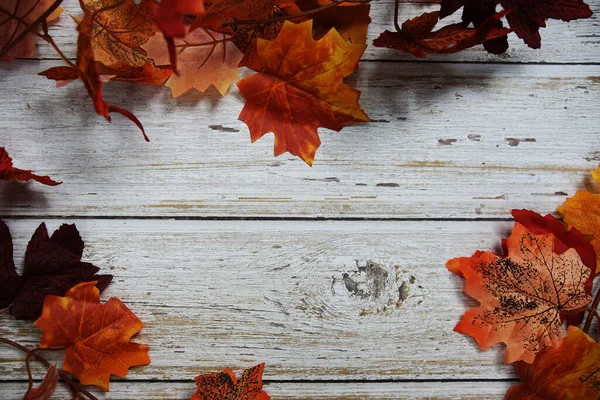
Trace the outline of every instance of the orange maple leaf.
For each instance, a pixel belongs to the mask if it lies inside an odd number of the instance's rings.
[[[233,43],[230,36],[202,28],[198,28],[188,32],[182,39],[174,39],[174,45],[177,52],[178,64],[178,74],[170,77],[165,85],[171,88],[173,97],[177,97],[194,87],[203,93],[211,84],[215,86],[221,95],[225,95],[232,83],[239,78],[238,65],[243,56]],[[168,64],[170,59],[163,34],[159,33],[150,39],[143,47],[158,66]]]
[[[262,390],[262,376],[264,368],[264,362],[254,367],[245,370],[239,382],[237,380],[233,371],[228,368],[219,373],[215,373],[200,375],[195,378],[196,391],[190,400],[269,400],[270,396]]]
[[[585,284],[591,273],[590,269],[582,263],[577,251],[571,248],[559,255],[554,252],[554,234],[535,235],[516,222],[511,235],[506,241],[508,256],[504,258],[489,252],[476,252],[472,258],[463,257],[449,260],[446,267],[452,272],[463,276],[466,280],[465,293],[480,301],[480,306],[467,311],[454,330],[472,336],[483,351],[503,341],[507,347],[505,363],[521,360],[531,363],[540,350],[547,347],[559,347],[562,340],[561,313],[581,309],[591,302],[591,296],[585,291]]]
[[[82,282],[69,290],[64,297],[49,295],[45,297],[42,314],[34,324],[43,331],[39,348],[66,347],[63,369],[76,375],[83,384],[95,385],[108,392],[110,374],[125,378],[129,367],[149,364],[148,346],[130,342],[131,337],[139,332],[143,327],[143,323],[117,298],[113,297],[104,304],[100,304],[99,291],[95,286],[96,282]]]
[[[568,224],[569,228],[574,227],[583,234],[593,236],[591,242],[596,253],[596,263],[597,261],[596,275],[600,274],[600,194],[596,194],[581,190],[576,192],[575,196],[566,199],[565,203],[556,210],[563,215],[564,221]],[[597,186],[600,187],[600,164],[596,170],[590,172]]]
[[[515,364],[516,372],[522,384],[509,388],[505,400],[521,400],[525,399],[536,400],[551,399],[555,400],[594,399],[600,397],[600,345],[578,328],[570,326],[560,348],[547,348],[539,352],[532,364],[520,361]]]
[[[494,14],[476,28],[469,28],[462,23],[452,24],[435,31],[432,30],[438,22],[439,12],[430,12],[406,21],[402,25],[401,30],[397,32],[384,31],[373,43],[376,47],[391,48],[408,52],[417,57],[423,58],[430,54],[446,54],[455,53],[482,43],[486,41],[502,37],[512,31],[506,28],[497,28],[498,21],[508,13],[505,11]]]
[[[108,67],[116,69],[127,66],[136,67],[142,67],[148,60],[146,53],[141,47],[151,37],[155,35],[158,29],[154,21],[154,15],[158,6],[151,0],[143,0],[137,4],[132,0],[84,0],[85,7],[93,16],[93,47],[95,60],[101,62]]]
[[[0,56],[0,61],[7,61],[21,57],[31,57],[34,53],[36,36],[33,32],[24,33],[32,25],[38,24],[43,18],[47,21],[51,21],[57,18],[61,14],[63,10],[55,4],[55,0],[2,0],[0,3],[0,53],[7,53]],[[32,28],[37,29],[36,25]],[[43,15],[47,15],[45,19]]]
[[[318,41],[312,40],[312,21],[309,21],[297,24],[286,21],[276,39],[272,41],[258,40],[258,51],[263,67],[262,71],[245,78],[236,84],[247,100],[239,118],[249,126],[252,143],[270,131],[275,134],[275,155],[279,155],[287,151],[303,159],[307,164],[312,165],[316,151],[320,144],[317,128],[324,127],[338,131],[348,124],[370,120],[358,103],[361,92],[343,83],[343,78],[351,74],[365,49],[365,45],[347,43],[334,29]]]

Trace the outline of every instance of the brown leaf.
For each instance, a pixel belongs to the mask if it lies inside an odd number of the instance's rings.
[[[482,43],[486,41],[495,39],[506,35],[511,30],[503,28],[496,28],[498,21],[505,16],[506,12],[495,13],[477,28],[469,28],[460,23],[446,26],[436,31],[432,31],[438,20],[439,12],[430,12],[402,23],[402,29],[398,32],[385,31],[373,42],[373,46],[391,48],[408,52],[417,57],[423,58],[430,54],[446,54],[455,53]]]

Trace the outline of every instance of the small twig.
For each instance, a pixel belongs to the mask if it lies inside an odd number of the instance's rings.
[[[4,314],[8,314],[9,310],[9,307],[5,307],[7,308],[0,309],[0,315]]]
[[[18,36],[9,43],[2,49],[0,51],[0,58],[4,57],[8,52],[28,34],[33,31],[33,33],[37,25],[44,21],[59,7],[63,0],[55,0],[53,4],[39,17],[31,24],[26,26],[25,30]],[[17,17],[9,13],[9,18],[15,18]],[[1,7],[0,11],[4,11]]]
[[[44,365],[48,368],[52,365],[44,358],[36,353],[37,349],[32,350],[18,343],[8,339],[0,337],[0,343],[4,343],[13,347],[29,355]],[[60,376],[73,390],[86,396],[90,400],[100,400],[93,395],[78,383],[74,381],[70,378],[62,371],[58,370]],[[55,350],[53,349],[42,349],[45,350]],[[62,350],[65,348],[60,348],[58,350]]]
[[[43,20],[41,24],[43,31],[43,35],[38,32],[34,31],[35,34],[51,45],[61,58],[71,67],[75,67],[74,63],[66,57],[66,55],[62,52],[48,32],[48,28],[47,21]]]
[[[28,378],[29,382],[27,391],[26,392],[24,397],[27,397],[27,394],[32,390],[33,386],[33,379],[30,367],[30,362],[31,356],[35,354],[36,352],[45,350],[50,351],[61,351],[65,350],[65,347],[58,347],[54,348],[44,349],[38,347],[27,352],[26,358],[25,361]]]
[[[399,18],[399,5],[400,1],[399,0],[395,0],[394,19],[394,25],[397,32],[400,32],[401,30],[398,20]]]
[[[333,2],[329,4],[309,10],[297,14],[291,15],[286,15],[278,17],[260,20],[237,20],[224,22],[221,26],[253,25],[261,25],[293,19],[302,17],[316,13],[330,8],[335,7],[343,3],[347,3],[368,4],[372,0],[333,0]]]
[[[589,306],[589,311],[583,329],[584,333],[588,334],[594,317],[595,315],[599,320],[600,323],[600,318],[597,311],[598,307],[600,304],[600,288],[599,288],[596,294],[590,307]]]

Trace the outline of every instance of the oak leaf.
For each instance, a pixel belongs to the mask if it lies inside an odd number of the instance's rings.
[[[51,400],[53,394],[57,386],[59,377],[58,369],[52,364],[48,369],[42,381],[38,387],[32,388],[24,395],[23,400]]]
[[[0,54],[7,53],[0,57],[0,61],[8,61],[17,58],[31,57],[34,53],[36,35],[30,31],[26,33],[29,28],[36,29],[39,24],[42,20],[51,21],[57,18],[62,12],[62,8],[58,7],[54,0],[3,0],[0,3]]]
[[[261,66],[257,50],[257,43],[258,39],[272,40],[276,38],[283,25],[283,21],[277,21],[249,24],[242,21],[267,21],[274,18],[286,17],[300,13],[300,9],[295,4],[294,0],[263,0],[259,1],[235,0],[217,0],[209,2],[205,0],[205,11],[199,14],[192,25],[192,30],[198,27],[210,28],[215,31],[226,33],[232,36],[234,44],[244,53],[244,57],[240,63],[240,67],[246,66],[255,70],[260,70]],[[301,20],[293,20],[298,23]]]
[[[600,194],[597,194],[581,190],[576,192],[575,196],[566,199],[565,203],[557,209],[569,227],[573,227],[580,231],[584,234],[592,237],[591,242],[596,254],[596,274],[600,274]],[[591,171],[593,179],[598,187],[600,187],[600,165],[595,171]]]
[[[97,68],[97,63],[95,59],[93,45],[94,17],[99,11],[90,12],[80,0],[80,5],[84,12],[84,16],[79,22],[77,26],[78,35],[77,48],[77,61],[75,66],[65,67],[54,67],[40,73],[38,75],[45,76],[50,79],[62,78],[67,73],[66,67],[71,69],[70,76],[77,76],[83,83],[88,94],[93,101],[96,113],[104,117],[111,123],[110,113],[115,112],[124,116],[134,123],[141,130],[145,140],[150,141],[147,136],[141,123],[134,114],[129,111],[110,104],[104,100],[102,92],[103,80]]]
[[[99,291],[95,286],[95,282],[83,282],[73,287],[62,297],[51,295],[46,296],[41,316],[34,324],[43,331],[39,348],[66,347],[63,369],[76,375],[83,385],[94,385],[105,391],[109,390],[110,374],[125,378],[130,367],[149,364],[148,346],[130,342],[131,337],[136,334],[143,328],[143,324],[118,298],[112,297],[104,304],[100,304]]]
[[[196,391],[190,400],[269,400],[270,396],[266,392],[262,390],[262,376],[264,368],[264,362],[254,367],[245,370],[239,382],[237,380],[233,371],[228,368],[219,373],[215,373],[200,375],[195,378]]]
[[[449,25],[435,31],[432,31],[438,21],[439,12],[429,12],[404,22],[400,31],[396,32],[385,31],[372,43],[377,47],[391,48],[408,52],[417,57],[423,58],[430,54],[446,54],[455,53],[474,46],[506,35],[511,30],[504,28],[498,28],[497,23],[506,13],[497,13],[491,16],[476,28],[470,28],[460,23]]]
[[[522,383],[509,389],[505,400],[520,400],[524,399],[537,400],[549,400],[594,399],[600,397],[600,345],[578,328],[570,326],[560,348],[547,348],[540,351],[534,361],[530,364],[520,361],[515,364],[516,373]]]
[[[365,45],[347,43],[334,29],[317,42],[311,36],[313,21],[296,24],[286,21],[276,39],[272,41],[258,40],[259,57],[263,66],[262,71],[245,78],[237,83],[238,87],[247,100],[239,118],[249,126],[252,143],[270,131],[275,135],[275,156],[287,152],[302,158],[307,164],[312,165],[316,151],[320,144],[317,128],[322,127],[340,131],[345,125],[370,120],[358,103],[361,92],[343,83],[343,78],[351,74],[365,49]]]
[[[43,176],[32,174],[35,171],[18,169],[13,167],[12,159],[4,148],[0,147],[0,179],[5,180],[14,180],[25,181],[34,180],[43,184],[51,186],[59,185],[62,182],[56,182],[47,176]]]
[[[466,280],[465,293],[479,301],[480,306],[467,311],[454,330],[472,336],[483,351],[503,341],[507,347],[505,362],[509,363],[519,360],[531,363],[540,350],[547,347],[558,347],[562,341],[561,314],[582,309],[591,301],[591,296],[585,291],[585,284],[592,272],[581,260],[575,249],[569,249],[560,255],[555,253],[555,237],[551,234],[535,235],[516,222],[511,235],[506,242],[509,256],[503,257],[487,252],[476,252],[472,258],[464,257],[448,261],[447,268],[452,272],[463,276]]]
[[[230,36],[202,28],[198,28],[188,32],[183,39],[174,39],[174,43],[178,56],[178,74],[170,77],[166,82],[166,86],[171,88],[173,97],[177,97],[193,88],[203,92],[211,85],[215,86],[221,95],[225,95],[232,83],[238,79],[238,64],[244,56],[233,43]],[[147,52],[149,57],[158,65],[169,64],[169,55],[164,45],[164,36],[159,33],[150,39],[143,47]]]
[[[8,307],[11,315],[18,319],[35,320],[41,314],[43,301],[46,295],[63,295],[73,286],[84,281],[98,281],[97,285],[100,290],[104,290],[112,280],[112,275],[95,275],[100,269],[89,263],[81,262],[84,244],[75,226],[64,224],[49,237],[44,222],[39,226],[28,243],[25,258],[23,274],[18,276],[13,259],[13,250],[12,237],[8,228],[4,222],[0,220],[0,309]]]

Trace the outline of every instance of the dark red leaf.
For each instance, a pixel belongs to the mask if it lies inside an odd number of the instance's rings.
[[[539,32],[539,28],[547,26],[545,22],[548,19],[556,19],[564,21],[569,21],[582,18],[588,18],[592,16],[592,12],[588,5],[581,0],[501,0],[502,7],[506,9],[515,9],[515,11],[507,16],[508,23],[517,35],[531,48],[541,48],[541,38]]]
[[[46,295],[51,294],[62,296],[72,287],[81,282],[98,281],[96,286],[102,291],[110,282],[113,275],[96,275],[100,268],[88,263],[81,261],[84,244],[75,226],[63,224],[50,238],[44,223],[39,226],[27,246],[23,275],[19,276],[16,271],[12,257],[12,241],[10,233],[5,224],[0,221],[0,247],[3,251],[0,260],[0,308],[9,307],[10,314],[19,319],[33,320],[38,318],[42,310],[43,299]]]
[[[433,12],[423,14],[403,23],[401,31],[395,32],[385,31],[372,43],[377,47],[383,47],[392,48],[408,52],[417,57],[425,57],[429,54],[444,54],[455,53],[470,47],[492,40],[504,37],[510,30],[497,27],[500,19],[505,16],[506,12],[495,13],[476,28],[469,28],[464,24],[459,23],[446,26],[436,31],[432,31],[438,20],[439,12]]]

